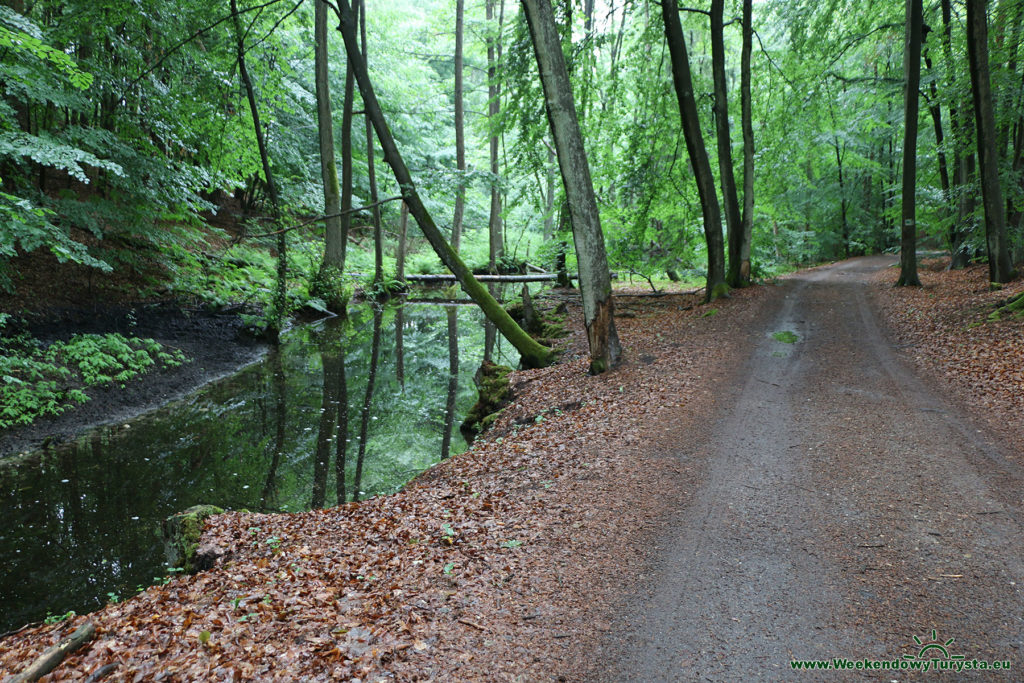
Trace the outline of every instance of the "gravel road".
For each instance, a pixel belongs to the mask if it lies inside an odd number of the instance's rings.
[[[954,666],[974,661],[1011,662],[1009,673],[973,673],[977,680],[1024,680],[1024,535],[1022,454],[1008,453],[927,382],[919,378],[877,328],[865,276],[892,263],[891,257],[869,257],[807,272],[785,282],[736,382],[723,391],[717,420],[702,438],[679,434],[678,459],[701,464],[701,478],[668,519],[649,561],[652,570],[644,593],[628,600],[600,655],[608,663],[602,678],[607,681],[904,680],[917,675],[906,670],[795,671],[792,661],[847,659],[855,662],[926,662]]]

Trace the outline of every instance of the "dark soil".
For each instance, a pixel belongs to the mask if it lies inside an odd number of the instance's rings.
[[[117,332],[127,336],[150,337],[167,346],[182,350],[191,361],[177,368],[151,371],[128,382],[123,390],[119,385],[87,389],[91,400],[59,415],[39,418],[33,424],[0,432],[0,457],[36,449],[43,445],[73,438],[93,426],[124,421],[189,393],[206,383],[232,373],[259,358],[266,350],[266,345],[245,334],[237,312],[216,313],[201,309],[185,308],[169,302],[146,302],[135,304],[125,303],[106,307],[79,305],[50,309],[35,313],[22,313],[26,323],[13,327],[25,329],[44,342],[67,339],[75,334]]]

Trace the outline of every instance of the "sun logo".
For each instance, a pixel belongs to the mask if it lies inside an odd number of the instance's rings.
[[[947,648],[955,642],[955,638],[950,638],[944,642],[939,641],[937,635],[937,630],[933,629],[930,634],[931,637],[929,641],[925,641],[917,636],[913,637],[914,641],[921,647],[917,655],[903,655],[904,660],[932,660],[936,659],[957,660],[961,660],[965,659],[965,655],[951,655]]]

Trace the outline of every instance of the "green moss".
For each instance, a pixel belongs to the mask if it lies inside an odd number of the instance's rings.
[[[773,339],[782,343],[791,344],[796,343],[799,339],[798,335],[797,335],[791,331],[780,331],[772,334]]]
[[[729,285],[724,282],[720,282],[714,285],[713,285],[707,296],[707,302],[715,300],[719,298],[728,296],[730,289]]]
[[[195,558],[205,521],[210,516],[223,513],[224,509],[211,505],[195,505],[166,519],[163,524],[163,535],[168,564],[173,567],[182,567],[187,572],[196,571]]]
[[[1011,314],[1015,318],[1020,318],[1024,317],[1024,293],[1022,293],[1010,298],[988,316],[988,321],[1000,321],[1004,315]]]
[[[511,398],[508,375],[512,372],[511,368],[485,361],[481,366],[478,378],[478,400],[470,410],[460,429],[463,433],[478,434],[486,430],[494,421]]]

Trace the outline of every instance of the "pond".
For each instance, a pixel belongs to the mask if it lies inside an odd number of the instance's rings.
[[[99,428],[72,442],[0,464],[1,553],[5,562],[0,577],[0,633],[71,609],[84,614],[111,600],[126,597],[167,575],[159,524],[169,515],[198,503],[256,511],[298,511],[391,492],[445,456],[466,450],[457,427],[477,397],[473,377],[484,357],[486,332],[483,317],[475,306],[409,304],[399,307],[352,307],[348,320],[334,319],[292,330],[277,350],[233,376],[210,385],[187,398],[126,423]],[[514,365],[519,355],[499,338],[494,350],[494,361]]]

